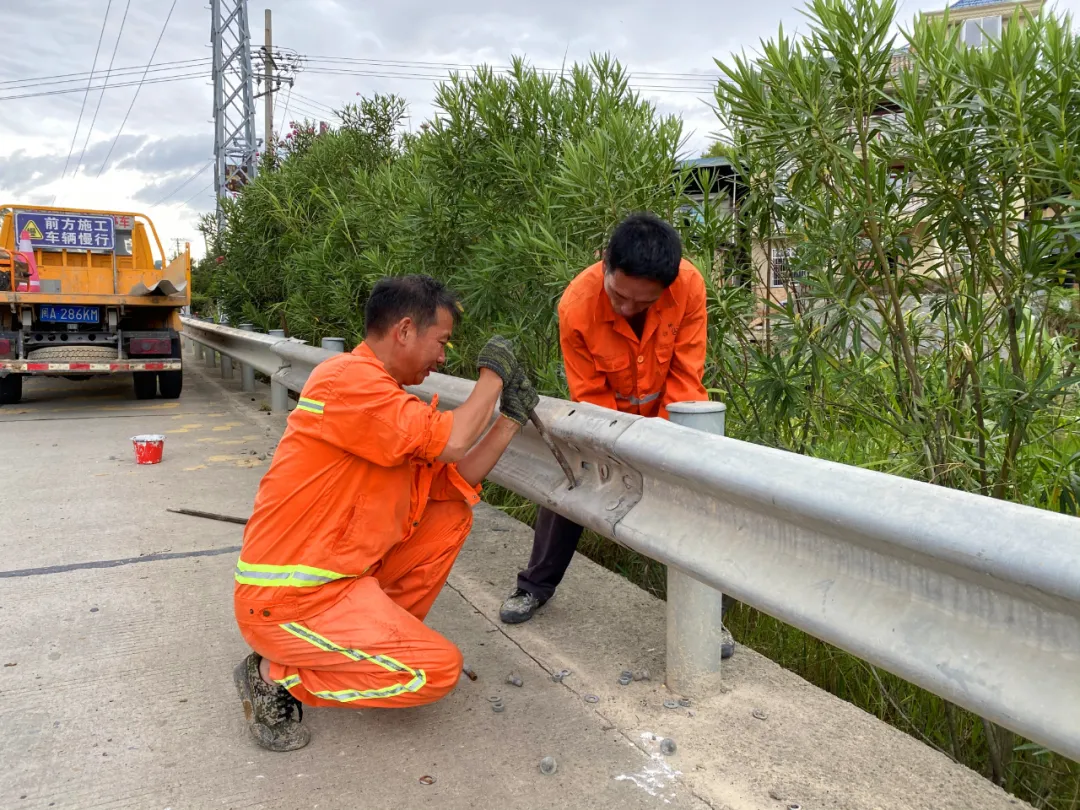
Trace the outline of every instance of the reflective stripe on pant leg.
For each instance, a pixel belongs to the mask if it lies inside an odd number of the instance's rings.
[[[275,682],[288,690],[301,684],[301,680],[299,675],[292,675],[285,678],[275,680]]]
[[[426,676],[424,671],[411,668],[388,656],[368,654],[360,650],[342,647],[298,623],[281,624],[280,628],[324,651],[340,653],[357,662],[370,661],[391,672],[404,673],[413,676],[409,682],[371,690],[341,690],[329,692],[312,692],[316,697],[343,702],[393,696],[406,692],[417,692],[426,684]]]

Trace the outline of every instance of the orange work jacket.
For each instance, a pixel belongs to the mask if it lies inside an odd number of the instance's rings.
[[[680,401],[703,401],[709,398],[702,382],[706,355],[707,321],[705,284],[698,270],[683,259],[677,279],[648,311],[640,339],[625,318],[615,312],[603,287],[604,267],[601,261],[582,271],[568,286],[559,303],[560,340],[571,399],[643,416],[667,418],[666,405]]]
[[[407,542],[430,500],[463,500],[474,505],[480,488],[470,486],[452,466],[435,460],[448,442],[454,417],[404,391],[365,343],[351,353],[339,355],[317,366],[306,383],[270,466],[260,485],[235,572],[234,603],[238,621],[252,621],[252,614],[268,611],[280,622],[313,615],[334,604],[352,579],[375,571],[386,553],[398,544]]]

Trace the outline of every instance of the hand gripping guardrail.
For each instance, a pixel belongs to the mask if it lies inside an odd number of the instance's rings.
[[[579,486],[573,490],[531,425],[510,446],[489,479],[670,567],[669,571],[732,596],[1073,759],[1080,759],[1080,519],[711,435],[660,420],[634,417],[585,404],[543,398],[537,411],[579,475]],[[333,354],[298,342],[185,319],[185,336],[269,375],[274,389],[299,391],[314,365]],[[668,594],[669,684],[679,692],[713,685],[717,661],[711,635],[697,649],[679,650],[678,672],[672,673],[672,636],[685,645],[703,602]],[[438,393],[441,408],[456,408],[471,392],[472,382],[434,373],[413,392],[428,400]]]

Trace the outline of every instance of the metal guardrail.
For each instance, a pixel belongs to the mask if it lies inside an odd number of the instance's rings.
[[[530,425],[510,446],[489,479],[713,588],[732,596],[1069,757],[1080,760],[1080,519],[711,435],[659,420],[626,415],[586,404],[543,398],[537,411],[580,475],[573,491],[537,433]],[[315,365],[333,354],[297,342],[185,319],[185,336],[270,376],[275,391],[299,390]],[[471,392],[472,382],[434,373],[413,392],[428,400],[438,393],[441,408],[456,408]],[[679,615],[669,600],[669,637],[675,625],[695,618]]]

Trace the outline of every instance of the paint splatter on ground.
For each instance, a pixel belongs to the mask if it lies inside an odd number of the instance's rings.
[[[660,750],[660,741],[664,738],[650,732],[642,732],[641,737],[641,748],[649,755],[649,759],[637,773],[617,775],[614,781],[629,781],[653,797],[662,800],[666,805],[676,798],[675,788],[677,779],[682,773],[669,766]]]

